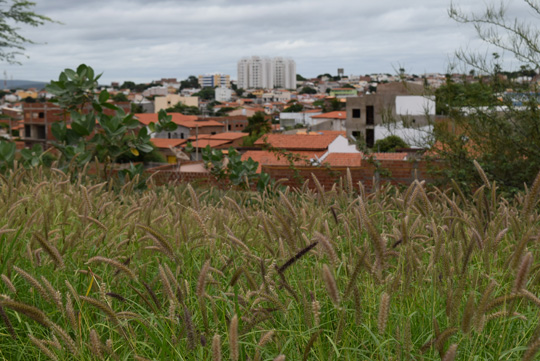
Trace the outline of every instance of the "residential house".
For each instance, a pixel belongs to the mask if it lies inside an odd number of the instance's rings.
[[[281,112],[279,116],[280,122],[281,127],[292,127],[298,124],[303,124],[301,125],[309,126],[314,125],[315,121],[311,118],[318,115],[323,113],[320,109],[316,109],[312,110],[308,110],[300,112]]]
[[[178,139],[187,139],[192,135],[215,134],[223,132],[226,130],[223,124],[213,120],[209,120],[208,118],[199,118],[198,116],[190,115],[184,115],[180,113],[167,113],[172,117],[171,121],[178,125],[177,130],[169,132],[163,131],[152,135],[153,138]],[[149,114],[143,113],[139,113],[134,115],[142,124],[147,125],[151,122],[158,123],[158,114],[156,113]]]
[[[233,91],[229,88],[224,86],[222,86],[215,89],[215,100],[219,102],[227,102],[231,100],[232,98]]]
[[[259,163],[259,170],[262,165],[281,165],[288,166],[292,164],[297,165],[302,165],[321,164],[321,160],[331,153],[360,153],[354,145],[350,145],[343,132],[312,132],[301,134],[268,134],[263,136],[253,144],[256,146],[260,146],[262,150],[252,150],[245,152],[242,156],[242,161],[251,158]]]
[[[30,146],[36,142],[46,143],[55,139],[51,131],[51,125],[56,122],[61,121],[65,121],[69,124],[70,122],[69,113],[65,113],[59,106],[53,103],[46,102],[44,103],[24,103],[23,108],[23,113],[24,131],[19,135],[24,139],[25,145]],[[119,102],[114,104],[119,107],[126,113],[130,112],[130,102]],[[104,107],[103,112],[108,115],[113,115],[116,111]],[[87,113],[93,110],[91,104],[87,104],[83,111]]]
[[[154,112],[156,113],[160,111],[174,106],[179,103],[181,103],[187,106],[192,106],[199,107],[199,98],[195,96],[187,97],[181,96],[177,94],[168,94],[164,96],[158,96],[154,98]]]
[[[345,126],[346,116],[346,111],[334,111],[332,112],[315,115],[311,117],[313,123],[309,129],[313,131],[326,130],[345,131],[346,130]]]
[[[366,95],[359,97],[351,97],[347,98],[346,107],[346,112],[347,116],[345,124],[348,138],[355,140],[363,140],[368,147],[373,147],[375,141],[377,137],[375,133],[376,127],[385,124],[398,122],[413,127],[421,127],[429,124],[431,117],[435,116],[435,102],[432,97],[424,95],[424,87],[419,85],[399,82],[379,84],[376,93]]]

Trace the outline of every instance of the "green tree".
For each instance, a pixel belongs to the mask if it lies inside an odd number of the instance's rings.
[[[35,6],[35,2],[20,0],[0,0],[0,59],[9,63],[20,63],[15,59],[24,53],[26,44],[33,44],[33,41],[21,35],[17,26],[18,25],[24,24],[36,27],[41,26],[48,22],[53,22],[50,18],[36,13],[32,11]]]
[[[302,76],[303,75],[297,74],[296,75],[296,80],[299,81],[306,81],[307,79]]]
[[[460,86],[450,84],[438,94],[437,102],[442,102],[443,106],[438,109],[448,117],[448,121],[436,124],[433,134],[435,139],[433,150],[437,157],[445,161],[447,166],[439,170],[446,179],[453,178],[464,187],[477,186],[483,182],[475,168],[473,160],[477,161],[489,178],[505,191],[514,192],[522,188],[525,183],[530,184],[540,169],[540,115],[538,94],[533,87],[522,93],[505,95],[501,92],[510,85],[499,76],[503,73],[501,55],[494,51],[491,56],[485,56],[465,51],[458,51],[457,56],[467,68],[475,69],[483,76],[480,85],[464,84]],[[449,11],[450,16],[456,21],[474,26],[479,37],[491,45],[511,55],[528,68],[538,69],[540,62],[539,29],[521,18],[512,18],[504,5],[488,5],[482,13],[465,13],[453,4]],[[524,0],[530,11],[536,15],[540,15],[540,5],[536,2]]]
[[[120,87],[120,89],[125,89],[134,90],[136,86],[136,84],[132,81],[125,81]]]
[[[393,152],[397,149],[402,148],[407,148],[408,144],[400,137],[396,135],[390,135],[385,138],[377,140],[374,145],[373,149],[379,152]]]
[[[112,100],[116,102],[128,102],[129,100],[125,94],[121,92],[117,92],[116,94],[112,96]]]
[[[215,89],[210,87],[205,87],[198,92],[193,94],[193,96],[197,96],[201,99],[206,100],[211,100],[215,99]]]
[[[246,146],[251,145],[261,136],[271,131],[271,124],[265,118],[265,113],[261,112],[257,112],[252,116],[247,118],[248,124],[243,130],[243,132],[250,133],[248,137],[244,138],[244,145]]]
[[[108,102],[110,95],[106,90],[97,93],[98,80],[102,75],[95,75],[93,68],[82,64],[76,70],[66,69],[60,74],[59,79],[47,85],[46,90],[56,96],[51,101],[57,103],[64,112],[66,120],[51,124],[51,131],[56,140],[52,145],[56,147],[61,155],[59,160],[61,166],[75,165],[81,167],[91,160],[96,159],[104,165],[105,175],[109,164],[114,163],[130,152],[137,157],[141,153],[149,153],[153,151],[147,127],[141,127],[139,121],[133,117],[132,113],[127,114],[120,108]],[[176,124],[171,122],[171,117],[161,110],[158,123],[149,123],[150,132],[169,131],[176,129]]]
[[[195,106],[188,106],[182,103],[183,102],[178,102],[177,104],[172,107],[167,108],[165,111],[168,113],[180,113],[186,115],[200,115],[201,113],[199,108]]]
[[[299,91],[299,94],[316,94],[317,92],[317,90],[311,87],[305,86]]]
[[[198,78],[192,75],[190,75],[187,79],[180,82],[180,86],[179,90],[195,88],[199,88],[201,87],[198,81]]]
[[[302,104],[295,102],[295,103],[288,105],[288,107],[281,112],[283,112],[287,113],[288,112],[300,112],[304,110],[304,106]]]

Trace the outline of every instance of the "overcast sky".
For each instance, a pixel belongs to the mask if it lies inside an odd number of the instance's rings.
[[[130,80],[137,82],[147,82],[164,77],[185,78],[191,74],[222,73],[237,77],[236,63],[241,57],[254,55],[291,57],[296,61],[298,73],[306,77],[313,77],[323,73],[337,74],[337,68],[344,68],[345,74],[394,73],[402,66],[409,73],[446,72],[454,51],[461,47],[478,48],[479,42],[471,26],[459,24],[450,19],[447,12],[451,0],[263,0],[93,0],[89,1],[69,0],[33,0],[37,3],[36,12],[48,16],[62,24],[47,24],[38,28],[22,26],[20,32],[37,43],[26,47],[27,58],[21,57],[21,66],[3,64],[1,71],[7,71],[8,78],[45,81],[57,78],[60,71],[67,67],[74,68],[81,62],[91,66],[98,72],[103,72],[102,83]],[[482,9],[484,2],[477,0],[454,0],[466,12]],[[516,14],[527,14],[521,0],[510,1],[510,10]]]

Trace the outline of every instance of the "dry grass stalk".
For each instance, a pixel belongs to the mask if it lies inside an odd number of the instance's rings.
[[[9,333],[14,340],[15,338],[16,340],[17,336],[13,327],[6,313],[5,312],[4,308],[0,305],[0,317],[3,321],[7,328]]]
[[[199,274],[197,285],[196,294],[201,300],[204,296],[205,292],[205,288],[207,277],[210,267],[210,260],[207,260],[203,265]]]
[[[338,263],[338,257],[333,246],[332,245],[329,239],[324,235],[318,232],[315,232],[314,237],[318,243],[319,241],[334,266]]]
[[[29,334],[28,336],[31,342],[38,348],[48,357],[52,360],[55,361],[59,361],[59,360],[56,354],[55,354],[48,348],[47,347],[43,341],[36,338],[33,335]]]
[[[340,302],[340,298],[339,293],[335,279],[332,273],[332,272],[327,265],[323,265],[323,271],[322,273],[324,282],[328,293],[332,301],[336,307],[338,307]]]
[[[538,338],[533,342],[531,343],[526,351],[523,356],[522,361],[531,361],[534,359],[537,352],[540,347],[540,338]]]
[[[49,295],[39,281],[33,277],[33,276],[21,269],[16,266],[13,266],[13,269],[24,279],[40,294],[43,299],[50,301],[51,299]]]
[[[457,349],[458,345],[456,344],[452,344],[448,349],[444,355],[444,356],[442,359],[442,361],[454,361],[457,353]]]
[[[260,348],[264,347],[272,338],[275,332],[274,330],[269,330],[271,331],[266,332],[260,339],[258,343],[256,351],[254,356],[253,361],[259,361],[260,359]]]
[[[453,328],[448,328],[439,334],[436,338],[434,343],[435,347],[438,351],[441,356],[441,358],[444,354],[444,346],[448,339],[458,331],[458,328],[455,328],[451,327]]]
[[[381,335],[385,332],[389,314],[390,302],[390,296],[388,293],[384,292],[381,296],[380,300],[378,318],[378,330]]]
[[[55,323],[51,323],[51,327],[55,334],[62,340],[66,347],[73,356],[77,356],[79,353],[79,351],[77,346],[73,339],[68,335],[68,333]]]
[[[476,160],[473,160],[473,163],[476,169],[485,185],[488,189],[491,189],[491,183],[490,183],[488,178],[484,171],[480,165]]]
[[[212,343],[212,361],[220,361],[222,360],[221,351],[221,342],[220,337],[217,333],[213,336]]]
[[[66,294],[66,304],[65,308],[67,317],[72,329],[76,331],[78,329],[77,324],[77,320],[73,306],[72,300],[70,294]]]
[[[195,349],[196,345],[196,343],[195,338],[196,340],[195,333],[196,333],[195,328],[193,324],[191,314],[189,310],[185,305],[183,314],[184,322],[186,326],[187,334],[188,348],[191,350]]]
[[[528,275],[532,262],[532,253],[528,252],[523,258],[519,267],[514,284],[513,291],[516,293],[521,291],[526,286]]]
[[[63,269],[65,267],[63,259],[58,249],[43,237],[37,233],[34,233],[34,237],[36,238],[38,242],[45,251],[51,258],[55,264],[59,269]]]
[[[465,308],[463,313],[463,317],[461,327],[462,331],[464,334],[468,334],[470,332],[472,321],[474,317],[474,298],[473,294],[470,294]]]
[[[176,297],[174,296],[174,292],[171,285],[166,273],[164,269],[160,264],[159,267],[159,274],[163,288],[164,292],[167,296],[170,302],[176,302]]]
[[[63,310],[63,306],[61,293],[55,289],[49,281],[43,276],[41,276],[41,279],[45,288],[49,294],[51,300],[53,300],[59,310]]]
[[[275,358],[274,359],[273,361],[285,361],[286,359],[285,355],[280,355]]]
[[[124,264],[123,263],[116,260],[100,256],[94,256],[87,261],[86,264],[90,264],[95,262],[104,263],[105,263],[112,266],[117,269],[117,271],[123,272],[127,275],[132,279],[136,279],[136,277],[135,273]]]
[[[7,276],[3,274],[1,276],[3,282],[10,291],[11,292],[16,295],[17,291],[15,287],[12,283],[8,276]]]
[[[137,227],[141,228],[152,236],[154,237],[154,238],[158,243],[167,255],[172,259],[174,259],[174,254],[173,250],[171,246],[165,237],[160,233],[151,228],[141,224],[137,224]]]
[[[105,303],[93,298],[85,296],[79,296],[79,298],[83,301],[88,303],[101,311],[106,314],[109,318],[114,324],[119,325],[120,323],[115,312],[110,308],[110,306]]]
[[[239,357],[238,331],[238,316],[235,314],[232,319],[230,323],[229,332],[230,357],[231,361],[238,361]]]
[[[39,309],[33,306],[28,305],[17,301],[9,300],[0,300],[0,306],[6,307],[11,309],[19,313],[21,313],[46,327],[50,326],[51,322],[46,315],[46,314]]]
[[[279,267],[277,272],[282,273],[293,264],[312,249],[318,244],[318,241],[315,241],[304,248],[298,252],[280,267]]]
[[[538,196],[540,193],[540,172],[539,172],[536,177],[531,188],[528,193],[525,199],[523,207],[523,211],[526,220],[528,218],[537,201]]]

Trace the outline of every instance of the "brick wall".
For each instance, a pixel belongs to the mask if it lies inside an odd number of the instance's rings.
[[[404,185],[409,186],[416,178],[420,181],[424,180],[428,183],[433,182],[434,178],[429,171],[429,166],[425,160],[413,161],[391,160],[383,160],[379,162],[379,172],[375,165],[365,162],[361,166],[355,167],[349,167],[354,185],[361,181],[368,192],[372,189],[374,180],[380,184]],[[268,173],[274,180],[283,179],[288,179],[282,184],[294,187],[302,185],[305,180],[310,180],[309,187],[314,189],[315,185],[312,179],[312,174],[315,175],[321,185],[328,190],[342,177],[345,179],[347,172],[347,167],[334,167],[330,168],[306,166],[298,166],[293,169],[288,166],[278,166],[262,165],[262,171]],[[440,164],[431,164],[436,167]]]

